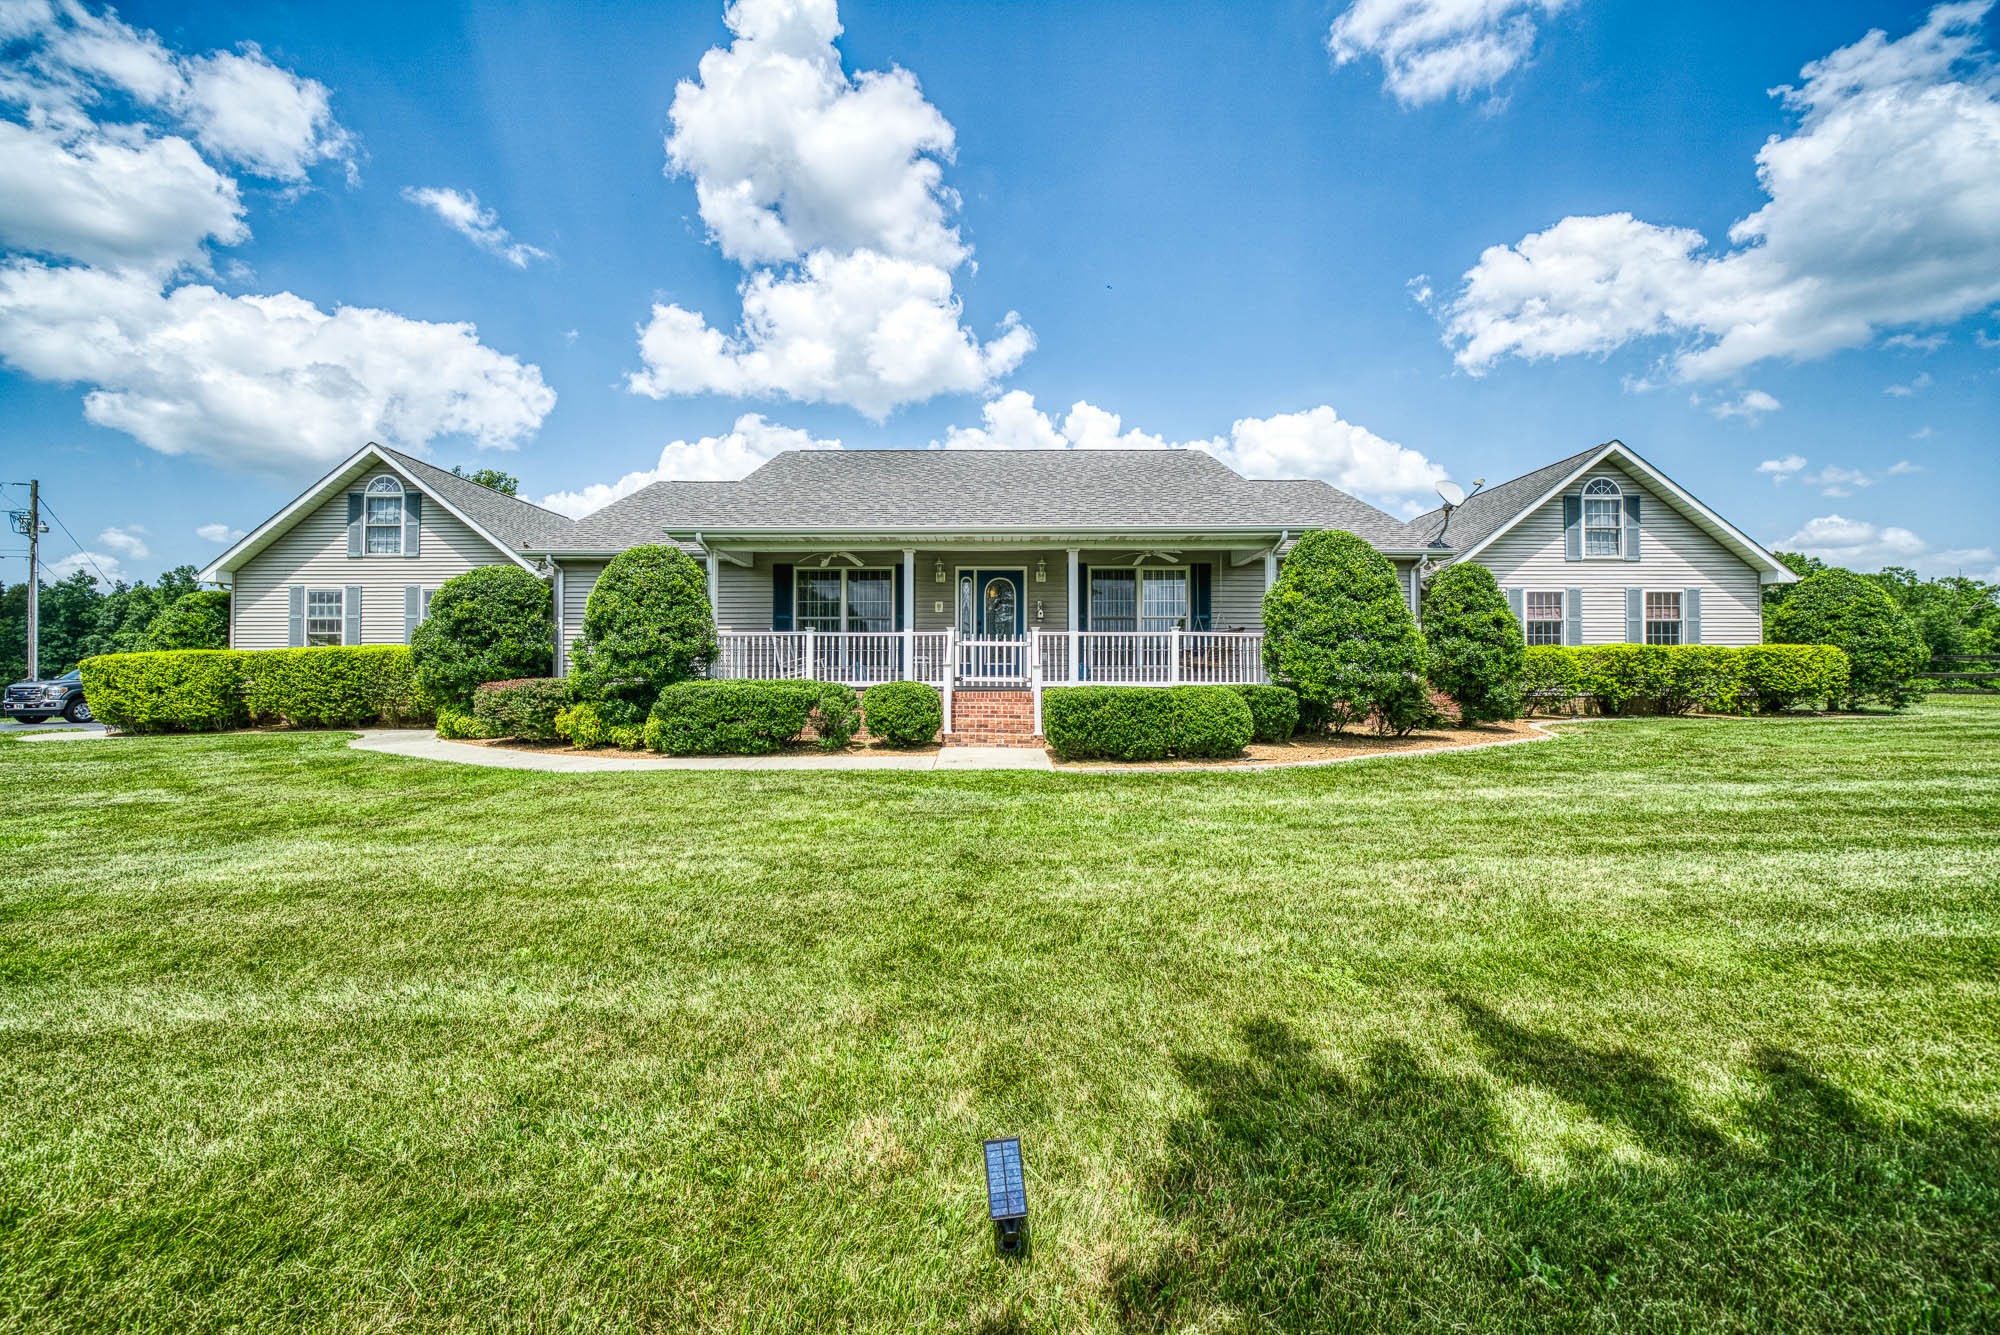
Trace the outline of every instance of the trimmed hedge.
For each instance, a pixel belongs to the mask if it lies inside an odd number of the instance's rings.
[[[570,685],[567,678],[526,678],[482,684],[475,692],[472,715],[489,736],[531,741],[554,740],[557,736],[557,716],[569,700]]]
[[[1698,645],[1668,646],[1617,644],[1579,647],[1535,646],[1526,651],[1522,694],[1531,711],[1576,712],[1586,701],[1601,714],[1738,713],[1753,705],[1770,713],[1807,699],[1838,698],[1846,682],[1846,656],[1831,646],[1760,645],[1737,648]]]
[[[411,650],[406,646],[375,645],[254,651],[245,655],[244,682],[246,702],[253,720],[299,727],[328,727],[425,722],[433,716],[416,687]]]
[[[822,749],[837,749],[851,740],[861,721],[859,702],[851,687],[805,680],[698,680],[669,685],[661,691],[643,729],[645,747],[671,755],[730,754],[769,754],[801,739],[809,726],[815,728]]]
[[[940,691],[921,682],[901,681],[876,684],[863,693],[861,704],[866,728],[872,737],[892,747],[923,746],[935,741],[942,727],[942,703]]]
[[[103,655],[84,659],[80,666],[83,691],[95,717],[109,726],[135,732],[212,731],[241,727],[249,721],[243,691],[244,652],[228,650],[182,650]]]
[[[1253,722],[1253,740],[1260,743],[1286,742],[1297,731],[1300,718],[1300,702],[1297,695],[1286,687],[1271,685],[1238,685],[1231,688],[1243,698],[1250,709]]]
[[[620,553],[605,566],[588,595],[580,635],[572,648],[570,672],[577,700],[597,702],[604,716],[615,723],[641,723],[664,686],[703,677],[718,647],[704,568],[677,547],[645,544]]]
[[[1128,762],[1159,761],[1175,756],[1190,758],[1221,758],[1238,754],[1255,736],[1251,705],[1234,688],[1221,686],[1189,686],[1166,688],[1118,686],[1052,687],[1043,693],[1043,734],[1051,749],[1063,760],[1104,759]]]
[[[1848,680],[1837,702],[1851,708],[1868,701],[1878,701],[1899,710],[1922,699],[1928,687],[1920,677],[1930,660],[1930,649],[1919,629],[1893,597],[1873,579],[1837,567],[1816,571],[1792,587],[1769,621],[1769,639],[1778,644],[1830,645],[1843,649],[1848,661]]]
[[[82,684],[95,715],[112,726],[139,732],[224,730],[259,721],[308,728],[427,722],[431,712],[415,688],[410,650],[402,646],[354,646],[254,651],[184,650],[105,655],[85,660]]]

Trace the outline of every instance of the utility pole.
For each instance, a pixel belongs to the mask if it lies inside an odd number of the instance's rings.
[[[29,507],[25,514],[16,510],[12,515],[15,530],[28,538],[28,570],[26,604],[26,667],[28,680],[38,680],[38,639],[39,537],[46,529],[39,516],[39,482],[32,479],[27,483],[29,491]]]

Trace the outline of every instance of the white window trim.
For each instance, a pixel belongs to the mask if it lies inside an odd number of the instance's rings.
[[[362,502],[362,557],[402,557],[408,550],[408,509],[406,501],[407,489],[396,475],[389,473],[380,473],[368,479],[361,490]],[[397,504],[396,549],[392,552],[379,552],[370,550],[369,529],[390,529],[389,524],[371,524],[368,519],[371,499],[386,499],[393,496]],[[390,483],[394,489],[377,485],[382,483]]]
[[[890,634],[893,630],[898,609],[894,594],[895,567],[850,567],[826,568],[812,566],[795,568],[793,580],[793,626],[799,630],[808,629],[800,609],[801,579],[805,574],[838,573],[841,578],[840,610],[839,615],[840,631],[813,630],[821,634],[846,633],[852,634],[884,632],[861,632],[848,630],[850,607],[848,595],[848,576],[867,573],[888,575],[891,588],[891,601]]]
[[[1655,594],[1674,597],[1677,616],[1670,621],[1676,628],[1672,646],[1686,644],[1686,602],[1684,589],[1678,588],[1668,589],[1643,589],[1641,595],[1641,643],[1653,645],[1651,627],[1656,624],[1670,624],[1667,618],[1656,618],[1650,615],[1650,600]]]
[[[1533,616],[1533,599],[1538,595],[1552,595],[1556,598],[1557,614],[1554,620],[1556,627],[1556,637],[1552,645],[1561,646],[1565,643],[1565,628],[1570,610],[1567,606],[1567,595],[1563,589],[1525,589],[1523,593],[1523,609],[1522,624],[1525,642],[1532,647],[1538,643],[1532,638],[1530,626],[1536,622],[1547,623],[1550,619],[1546,617],[1537,618]]]
[[[1625,533],[1625,508],[1623,486],[1614,478],[1602,476],[1586,479],[1580,491],[1580,511],[1579,515],[1581,560],[1621,561],[1625,559],[1623,544]],[[1590,551],[1590,537],[1593,527],[1589,522],[1590,503],[1593,499],[1613,501],[1616,509],[1616,524],[1610,526],[1615,535],[1616,551],[1609,553],[1594,553]],[[1602,483],[1613,489],[1608,495],[1601,492],[1593,496],[1590,488]],[[1608,526],[1598,525],[1597,529],[1601,531]]]
[[[1176,565],[1109,566],[1092,566],[1089,571],[1089,577],[1108,571],[1131,571],[1135,577],[1134,631],[1104,633],[1140,633],[1161,634],[1164,630],[1147,630],[1143,624],[1147,619],[1144,613],[1143,583],[1147,576],[1174,573],[1180,573],[1187,598],[1187,610],[1180,619],[1183,630],[1191,630],[1193,621],[1193,590],[1192,567],[1186,564]],[[1090,605],[1091,591],[1086,577],[1080,596],[1087,610]],[[1097,618],[1092,610],[1089,627],[1093,631],[1098,631]]]
[[[320,587],[308,587],[305,592],[304,611],[301,629],[302,644],[306,647],[325,647],[346,646],[346,623],[345,586]],[[314,595],[332,595],[338,610],[333,618],[336,625],[338,638],[334,641],[334,645],[320,646],[314,644],[312,627],[315,620],[325,621],[329,618],[323,616],[316,618],[312,612]]]

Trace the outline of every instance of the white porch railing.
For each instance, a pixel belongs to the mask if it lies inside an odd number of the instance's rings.
[[[815,679],[860,687],[889,681],[912,680],[943,686],[951,663],[951,632],[826,632],[806,631],[718,631],[718,650],[709,675],[727,679]]]
[[[1187,684],[1257,684],[1266,681],[1262,660],[1263,635],[1259,632],[1203,632],[1172,630],[1152,632],[1044,631],[1037,634],[1039,675],[1044,685],[1085,684],[1163,686]]]

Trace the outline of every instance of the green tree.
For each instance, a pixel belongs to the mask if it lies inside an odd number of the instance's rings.
[[[515,476],[493,468],[481,468],[468,471],[459,465],[454,465],[451,471],[454,475],[510,496],[517,495],[519,482]]]
[[[1800,553],[1774,551],[1771,555],[1801,579],[1830,567],[1823,559]],[[1762,587],[1762,607],[1767,640],[1769,636],[1770,619],[1777,608],[1782,605],[1796,584],[1767,584]]]
[[[171,606],[158,613],[148,625],[143,649],[152,650],[226,649],[229,641],[230,595],[226,590],[196,590],[181,595]]]
[[[1908,568],[1890,567],[1867,577],[1889,593],[1915,625],[1927,644],[1932,670],[1950,670],[1949,659],[1993,653],[1996,629],[2000,629],[2000,587],[1956,575],[1924,581]]]
[[[1899,710],[1922,697],[1923,687],[1917,676],[1929,661],[1929,651],[1920,633],[1890,595],[1874,580],[1841,568],[1827,568],[1805,577],[1771,619],[1771,640],[1776,643],[1834,645],[1848,653],[1850,677],[1843,704],[1851,707],[1866,701],[1879,701]]]
[[[1337,732],[1374,714],[1391,731],[1406,731],[1424,718],[1430,701],[1423,677],[1426,649],[1390,562],[1357,536],[1338,530],[1306,532],[1298,541],[1263,602],[1265,664],[1273,679],[1297,691],[1307,716],[1324,719]]]
[[[479,567],[446,580],[433,594],[426,619],[417,628],[410,641],[416,685],[429,701],[469,711],[475,689],[484,682],[549,675],[553,657],[552,598],[549,585],[520,566],[498,564]]]
[[[716,651],[716,632],[703,568],[675,546],[649,545],[629,549],[607,564],[587,599],[582,629],[572,654],[571,679],[579,699],[599,702],[606,719],[617,726],[643,721],[664,687],[704,675]]]
[[[1424,586],[1422,631],[1428,648],[1428,673],[1431,686],[1453,698],[1462,725],[1518,717],[1525,657],[1525,637],[1490,569],[1474,563],[1457,563],[1438,571]]]

